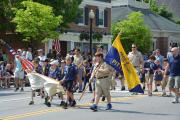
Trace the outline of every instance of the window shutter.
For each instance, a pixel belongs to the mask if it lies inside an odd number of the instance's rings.
[[[100,25],[99,24],[99,9],[96,9],[96,15],[95,13],[96,19],[96,26]]]
[[[108,10],[106,8],[104,11],[104,27],[108,27]]]
[[[85,7],[85,25],[88,25],[89,17],[89,8],[87,7]]]

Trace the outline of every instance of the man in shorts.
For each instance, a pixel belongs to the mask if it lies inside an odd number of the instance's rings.
[[[173,59],[169,61],[169,67],[166,68],[166,69],[170,68],[170,74],[169,81],[168,86],[169,84],[169,88],[174,94],[175,92],[175,98],[173,102],[171,103],[179,103],[179,98],[180,94],[179,96],[180,81],[180,61],[179,48],[177,47],[173,47],[171,50],[171,51],[173,55]]]
[[[14,60],[15,64],[15,69],[14,73],[15,79],[15,89],[16,87],[15,92],[20,89],[18,88],[21,87],[21,91],[24,91],[23,86],[24,72],[22,68],[22,66],[21,62],[19,58],[20,57],[22,52],[21,49],[18,49],[17,51],[17,55],[15,55],[15,62]]]

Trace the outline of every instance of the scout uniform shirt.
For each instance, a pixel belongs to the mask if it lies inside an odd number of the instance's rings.
[[[95,72],[95,76],[97,79],[106,78],[110,76],[111,74],[111,70],[109,65],[104,62],[101,62],[100,64],[96,66],[95,71],[92,71]],[[103,72],[99,71],[96,72],[96,70],[98,70],[99,69],[103,69]]]
[[[143,58],[142,54],[138,51],[136,53],[130,52],[129,51],[128,57],[131,62],[134,66],[135,67],[140,67],[141,62],[143,62]]]

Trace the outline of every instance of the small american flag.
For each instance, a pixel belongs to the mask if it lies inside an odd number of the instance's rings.
[[[53,44],[54,48],[58,54],[59,53],[61,52],[61,47],[60,40],[56,39],[54,41],[53,39]]]

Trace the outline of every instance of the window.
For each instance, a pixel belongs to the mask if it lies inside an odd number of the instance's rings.
[[[84,24],[84,9],[83,8],[79,8],[78,17],[79,17],[78,20],[78,24]]]
[[[104,26],[104,10],[99,10],[99,26]]]

